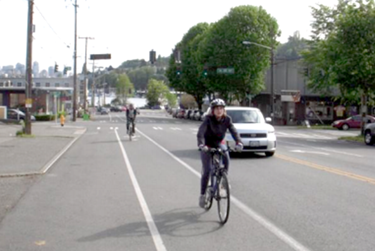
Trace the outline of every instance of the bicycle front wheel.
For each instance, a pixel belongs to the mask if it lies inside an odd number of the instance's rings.
[[[132,141],[132,133],[133,129],[132,125],[129,125],[129,130],[128,135],[129,133],[129,140]]]
[[[206,189],[205,198],[205,204],[204,208],[206,211],[210,210],[211,206],[212,206],[213,198],[213,188],[210,180],[209,182]],[[211,181],[211,178],[210,179]]]
[[[222,176],[218,182],[217,195],[218,211],[219,217],[221,224],[225,224],[227,221],[229,217],[230,207],[230,193],[229,182],[226,174],[222,172]]]

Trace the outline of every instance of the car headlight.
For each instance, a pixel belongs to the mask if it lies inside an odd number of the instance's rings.
[[[274,134],[276,132],[273,130],[268,130],[268,134]]]

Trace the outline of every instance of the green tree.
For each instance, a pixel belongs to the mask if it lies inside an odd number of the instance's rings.
[[[168,105],[171,107],[176,107],[177,105],[177,95],[173,94],[174,93],[167,92],[166,96],[167,102],[168,100]]]
[[[201,23],[196,25],[189,29],[188,33],[184,36],[179,47],[181,51],[181,77],[180,81],[176,82],[178,84],[172,85],[176,90],[183,91],[193,96],[198,105],[199,109],[203,108],[202,107],[204,97],[207,93],[207,89],[204,83],[204,80],[202,68],[203,62],[200,61],[198,55],[198,48],[206,33],[210,29],[210,25],[206,23]]]
[[[256,46],[245,47],[242,42],[249,41],[271,47],[277,45],[276,38],[279,34],[277,21],[261,7],[247,6],[240,6],[231,9],[227,16],[224,17],[214,24],[200,44],[198,57],[208,68],[208,76],[205,83],[211,93],[219,92],[221,97],[230,102],[234,98],[238,100],[245,100],[246,93],[253,94],[258,94],[264,87],[264,76],[266,71],[270,64],[270,51],[266,49]],[[220,75],[215,73],[219,67],[233,67],[236,72],[232,75]],[[198,71],[203,72],[204,65],[201,65]]]
[[[296,58],[301,56],[301,51],[307,49],[307,40],[303,38],[300,37],[300,34],[297,30],[293,35],[288,38],[288,42],[283,44],[279,45],[276,52],[276,56],[279,58],[287,59],[291,59]]]
[[[147,92],[146,97],[148,101],[149,106],[151,106],[160,105],[162,101],[166,99],[166,97],[169,92],[169,90],[167,86],[164,82],[153,79],[150,79],[148,84],[147,87]]]
[[[309,87],[316,91],[329,92],[334,88],[338,88],[341,93],[341,97],[352,100],[361,97],[362,105],[365,106],[367,97],[373,94],[375,86],[375,13],[375,8],[374,1],[350,0],[339,0],[337,7],[331,8],[321,5],[313,9],[313,16],[315,20],[313,24],[313,39],[308,50],[303,53],[305,62],[310,67],[309,82]],[[362,116],[367,115],[363,111]]]
[[[145,90],[150,79],[155,75],[155,71],[153,67],[148,66],[144,66],[144,67],[139,68],[128,71],[128,75],[131,81],[134,85],[134,87],[138,90]]]
[[[116,91],[117,97],[124,105],[126,102],[127,97],[129,97],[133,96],[134,91],[134,87],[133,85],[126,74],[120,74],[118,77],[118,79],[116,85]]]

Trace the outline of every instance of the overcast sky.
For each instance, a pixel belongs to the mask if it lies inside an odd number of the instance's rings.
[[[312,16],[310,7],[320,3],[330,6],[335,5],[339,0],[198,0],[158,0],[135,0],[131,1],[119,0],[78,0],[78,37],[94,37],[88,43],[88,54],[112,53],[112,60],[95,61],[102,66],[118,66],[124,61],[132,59],[148,59],[148,53],[153,48],[160,56],[169,56],[173,48],[182,38],[189,28],[200,22],[212,23],[217,21],[227,14],[231,8],[242,5],[262,6],[269,13],[277,19],[281,32],[280,42],[286,42],[289,36],[298,30],[304,38],[310,36]],[[57,62],[61,71],[64,65],[73,67],[74,31],[74,13],[73,0],[34,0],[34,23],[36,27],[33,43],[33,62],[38,61],[40,65],[40,70],[45,69]],[[0,0],[0,25],[1,29],[0,50],[0,67],[18,63],[26,64],[26,43],[28,4],[28,0]],[[85,54],[85,40],[78,39],[78,56],[77,71],[81,72]]]

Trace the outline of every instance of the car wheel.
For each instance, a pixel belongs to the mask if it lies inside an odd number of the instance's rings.
[[[366,145],[374,145],[375,141],[375,140],[374,136],[373,138],[370,131],[366,131],[365,134],[364,138]]]
[[[348,124],[344,124],[344,126],[343,124],[341,128],[344,130],[348,130],[350,128]]]
[[[276,152],[265,152],[266,157],[272,157],[275,153]]]

